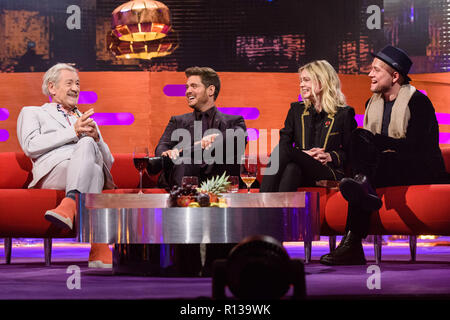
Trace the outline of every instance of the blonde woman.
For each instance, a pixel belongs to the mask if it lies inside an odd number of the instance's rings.
[[[278,171],[272,175],[263,175],[260,192],[282,192],[293,191],[302,186],[314,186],[317,180],[339,180],[344,177],[344,170],[347,158],[349,144],[352,131],[357,127],[354,109],[346,105],[346,101],[341,89],[340,81],[333,67],[326,60],[319,60],[307,64],[299,68],[300,82],[300,88],[303,102],[296,102],[292,103],[285,122],[284,128],[280,130],[280,140],[278,145],[273,151],[271,157],[271,165],[277,167],[273,162],[278,161]]]

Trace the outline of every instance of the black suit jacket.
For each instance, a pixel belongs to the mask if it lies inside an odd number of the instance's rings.
[[[327,118],[323,125],[321,137],[318,145],[313,145],[314,141],[312,123],[312,107],[307,108],[303,102],[293,102],[291,106],[284,124],[284,128],[280,130],[280,145],[284,144],[286,148],[293,145],[302,150],[308,150],[314,147],[319,147],[324,148],[326,152],[330,153],[333,162],[327,164],[333,172],[338,180],[344,175],[346,162],[348,159],[348,154],[352,132],[357,126],[354,109],[350,106],[340,107],[335,115],[327,115]]]
[[[221,175],[225,170],[229,176],[234,175],[239,176],[239,166],[238,162],[241,155],[245,152],[246,136],[246,125],[243,117],[234,115],[225,114],[217,110],[210,128],[220,131],[221,135],[214,141],[213,148],[216,150],[221,149],[224,156],[221,160],[222,163],[204,164],[194,164],[193,158],[195,153],[202,149],[198,145],[194,146],[194,142],[200,139],[202,135],[194,138],[194,126],[195,116],[194,112],[176,116],[172,116],[155,150],[155,155],[159,156],[164,152],[173,148],[181,143],[183,144],[182,156],[192,158],[192,165],[175,165],[160,175],[159,184],[160,187],[168,187],[181,184],[181,180],[184,175],[198,175],[200,182],[216,175]],[[174,141],[170,138],[176,129],[186,129],[190,137],[190,141],[184,141],[180,138]],[[227,152],[227,144],[229,148],[231,143],[233,143],[233,152]],[[240,133],[238,136],[231,137],[231,132]],[[227,136],[227,129],[233,129],[228,131]]]

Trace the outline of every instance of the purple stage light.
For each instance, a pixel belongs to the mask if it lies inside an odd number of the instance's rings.
[[[96,101],[97,103],[98,98],[97,94],[93,91],[80,91],[78,100],[78,104],[94,104]],[[50,96],[49,98],[50,102],[52,102],[52,98]]]
[[[448,113],[436,113],[437,120],[440,125],[450,125],[450,114]]]
[[[259,137],[259,130],[254,128],[247,128],[247,132],[249,141],[253,141],[258,139]]]
[[[426,90],[417,90],[420,92],[427,96],[427,94]]]
[[[9,133],[8,131],[4,129],[0,129],[0,142],[3,142],[8,140],[9,138]]]
[[[0,121],[3,121],[8,119],[9,117],[9,113],[8,109],[2,108],[0,108]]]
[[[80,91],[78,102],[78,104],[94,104],[98,99],[96,92],[92,91]]]
[[[164,86],[163,91],[166,96],[171,97],[178,97],[185,96],[186,89],[186,85],[184,84],[171,84]]]
[[[365,114],[355,114],[355,119],[357,123],[358,127],[363,127],[364,115]]]
[[[255,120],[259,118],[260,113],[258,109],[259,108],[249,107],[225,107],[223,108],[218,108],[218,110],[226,114],[235,115],[241,115],[246,120]]]
[[[134,121],[134,117],[132,113],[96,113],[91,116],[96,122],[99,126],[110,125],[131,125]]]
[[[442,132],[440,133],[439,134],[439,143],[442,144],[450,144],[450,133],[448,132]]]

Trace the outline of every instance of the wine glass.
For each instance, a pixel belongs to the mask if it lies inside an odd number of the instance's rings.
[[[237,176],[229,176],[228,180],[230,183],[229,187],[228,188],[228,192],[235,193],[237,193],[239,190],[239,177]]]
[[[142,187],[142,178],[143,170],[147,168],[148,163],[149,159],[149,152],[147,147],[143,147],[139,146],[140,147],[135,147],[133,155],[133,160],[135,168],[139,171],[140,179],[139,190],[138,194],[143,194]]]
[[[257,173],[257,160],[256,156],[249,155],[245,155],[241,157],[240,172],[240,176],[242,180],[246,185],[248,190],[248,193],[250,193],[250,188],[256,179]]]

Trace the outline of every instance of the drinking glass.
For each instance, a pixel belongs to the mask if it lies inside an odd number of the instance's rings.
[[[134,165],[139,172],[140,178],[139,190],[138,194],[143,194],[142,187],[142,176],[143,172],[147,167],[149,159],[149,152],[147,147],[143,147],[139,146],[140,147],[135,147],[133,154],[133,159]]]
[[[248,190],[248,193],[250,193],[250,188],[256,179],[257,173],[257,160],[256,156],[250,155],[245,155],[241,157],[240,172],[240,176],[242,180],[246,185]]]
[[[228,192],[235,193],[237,193],[239,190],[239,177],[237,176],[230,176],[228,179],[228,180],[230,183],[229,187],[228,188]]]

